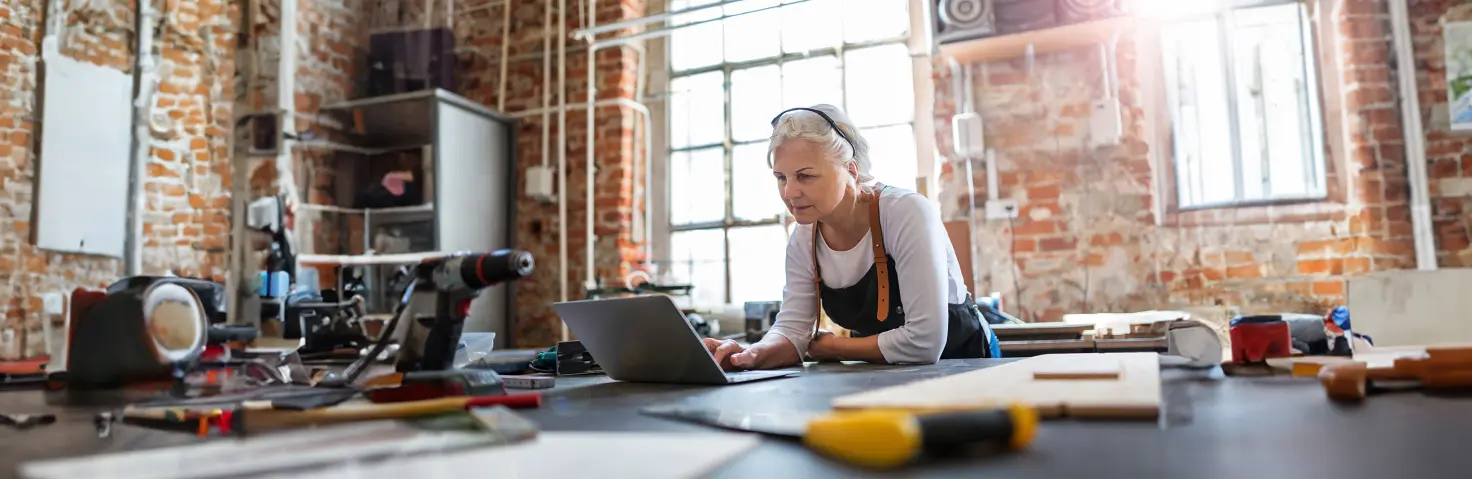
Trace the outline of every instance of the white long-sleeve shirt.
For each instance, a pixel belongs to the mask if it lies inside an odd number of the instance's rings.
[[[948,304],[959,304],[967,294],[961,270],[937,209],[924,197],[913,191],[888,186],[878,199],[885,250],[895,261],[896,286],[900,288],[901,306],[905,316],[904,326],[878,334],[878,345],[885,360],[890,363],[933,363],[939,359],[947,342]],[[812,259],[814,225],[799,225],[790,236],[786,257],[786,281],[781,308],[769,333],[779,335],[790,341],[803,356],[806,352],[818,307]],[[860,242],[848,250],[834,251],[823,241],[819,242],[818,260],[824,285],[833,288],[851,287],[863,278],[874,264],[871,232],[866,234]]]

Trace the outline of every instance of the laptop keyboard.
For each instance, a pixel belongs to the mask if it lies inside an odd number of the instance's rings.
[[[763,377],[773,375],[774,371],[745,371],[741,372],[727,372],[726,375],[730,380],[737,380],[746,379],[752,377]]]

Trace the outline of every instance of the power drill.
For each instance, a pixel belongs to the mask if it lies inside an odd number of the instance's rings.
[[[423,326],[412,320],[396,362],[396,370],[400,372],[452,370],[454,356],[472,300],[485,288],[529,276],[533,270],[533,258],[529,252],[509,248],[487,253],[458,253],[425,260],[408,271],[412,276],[401,297],[393,317],[370,352],[347,367],[341,374],[329,373],[316,384],[325,387],[343,387],[352,385],[369,363],[383,353],[400,320],[405,315],[411,297],[416,289],[424,288],[436,291],[435,315],[428,325],[428,333],[421,332]]]
[[[533,270],[533,258],[530,252],[508,249],[486,253],[460,253],[425,261],[415,268],[415,289],[422,291],[432,288],[436,293],[435,315],[424,333],[425,325],[418,321],[410,321],[403,348],[399,351],[395,369],[401,372],[446,370],[451,369],[460,340],[465,320],[469,315],[472,301],[486,288],[529,276]],[[422,343],[415,339],[423,337]]]

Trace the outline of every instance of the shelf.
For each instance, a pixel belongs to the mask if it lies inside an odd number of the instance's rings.
[[[411,92],[362,98],[323,105],[322,111],[341,114],[346,125],[358,125],[364,138],[371,138],[375,144],[367,145],[369,149],[409,144],[424,144],[436,141],[434,134],[437,120],[436,109],[442,104],[454,106],[503,123],[515,123],[515,119],[500,112],[443,89],[427,89]]]
[[[413,264],[419,263],[429,259],[440,258],[450,253],[442,252],[425,252],[421,253],[346,255],[303,254],[297,256],[298,262],[305,265],[380,265]]]
[[[412,144],[380,148],[370,148],[333,142],[325,140],[301,140],[294,143],[294,147],[302,149],[319,150],[354,153],[359,155],[372,156],[401,151],[420,149],[429,145],[426,143]]]
[[[943,56],[950,57],[963,64],[982,63],[1026,57],[1028,46],[1032,45],[1034,56],[1104,44],[1117,32],[1122,35],[1138,20],[1131,17],[1118,17],[1019,33],[986,37],[940,45],[940,51]]]
[[[298,205],[299,209],[332,213],[353,214],[388,215],[397,214],[428,213],[433,212],[433,203],[399,207],[375,208],[349,208],[330,205],[314,204],[302,204]]]

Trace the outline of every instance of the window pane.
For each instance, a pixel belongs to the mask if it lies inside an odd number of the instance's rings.
[[[674,282],[694,285],[690,298],[676,297],[677,302],[683,307],[725,305],[725,238],[721,229],[711,229],[679,232],[673,232],[670,237],[671,259],[669,272]]]
[[[1165,56],[1169,91],[1173,109],[1179,200],[1183,207],[1230,201],[1235,197],[1235,177],[1232,153],[1231,128],[1217,23],[1213,19],[1178,24],[1164,28],[1162,47]]]
[[[729,62],[741,62],[779,55],[781,38],[773,28],[781,21],[779,9],[770,9],[725,20],[725,59]],[[760,8],[778,5],[777,0],[749,0],[736,4],[723,7],[728,15],[743,12],[753,11]]]
[[[783,108],[813,105],[823,103],[843,107],[842,76],[837,56],[823,56],[784,63],[782,67],[782,100]]]
[[[861,127],[901,123],[912,121],[914,105],[912,63],[905,46],[900,43],[845,52],[845,68],[847,112],[855,123]]]
[[[735,228],[729,231],[732,251],[740,251],[741,261],[731,261],[731,303],[739,305],[749,301],[780,301],[785,283],[785,260],[788,237],[786,228],[780,224],[762,226]]]
[[[916,179],[918,172],[916,157],[916,143],[913,127],[909,124],[864,130],[860,132],[870,144],[871,173],[879,182],[898,187],[912,190],[916,188]]]
[[[804,3],[786,6],[781,9],[782,23],[782,45],[784,53],[797,53],[838,46],[842,41],[842,30],[841,17],[832,13],[840,11],[839,0],[811,0]]]
[[[861,42],[893,38],[903,36],[908,30],[910,18],[908,13],[907,0],[846,0],[842,10],[844,23],[843,27],[845,42]]]
[[[1244,199],[1261,199],[1279,197],[1302,197],[1318,192],[1315,164],[1319,161],[1315,149],[1308,102],[1312,101],[1303,48],[1298,5],[1288,4],[1271,7],[1239,10],[1234,14],[1237,27],[1234,33],[1238,107],[1242,124],[1241,135],[1244,187]]]
[[[724,109],[723,72],[715,71],[691,76],[671,79],[670,120],[671,148],[681,148],[722,143],[724,135]]]
[[[671,223],[677,225],[722,221],[725,217],[725,172],[722,146],[697,150],[672,152],[670,159]]]
[[[734,71],[731,76],[732,137],[734,141],[747,141],[768,138],[772,130],[769,120],[781,110],[781,74],[777,64]]]
[[[727,5],[722,7],[725,15],[733,15],[741,13],[751,12],[759,9],[778,6],[785,2],[779,0],[745,0]]]
[[[776,182],[767,163],[767,155],[768,141],[736,146],[733,151],[733,214],[737,219],[750,220],[760,220],[779,217],[786,212]]]
[[[673,70],[678,71],[714,65],[720,63],[723,57],[723,22],[709,22],[701,25],[685,28],[671,32],[669,41],[671,66]],[[688,24],[720,17],[722,8],[709,8],[698,12],[675,16],[670,21],[671,26]],[[675,0],[670,3],[670,11],[674,11],[697,6],[715,3],[720,0]]]

